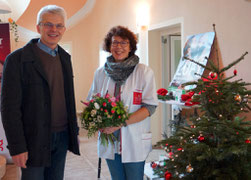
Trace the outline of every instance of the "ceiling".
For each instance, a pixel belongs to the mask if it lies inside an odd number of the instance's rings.
[[[67,21],[66,23],[68,27],[72,27],[74,25],[84,17],[92,8],[94,6],[95,0],[73,0],[75,1],[69,0],[17,0],[6,0],[10,6],[12,12],[10,15],[11,18],[15,20],[18,25],[19,26],[30,31],[36,32],[36,20],[38,11],[45,5],[54,4],[62,7],[66,10],[67,14]]]

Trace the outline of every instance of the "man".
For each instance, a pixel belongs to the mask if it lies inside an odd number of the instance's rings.
[[[32,39],[28,44],[12,53],[7,57],[4,65],[2,85],[1,106],[2,120],[8,142],[8,147],[14,163],[18,166],[22,168],[22,180],[46,180],[48,179],[63,180],[66,154],[68,149],[74,153],[79,155],[78,138],[77,140],[78,130],[76,115],[72,68],[69,54],[60,47],[58,43],[65,31],[65,24],[66,14],[63,8],[53,5],[49,5],[42,8],[39,12],[37,18],[37,31],[41,35],[40,39]]]

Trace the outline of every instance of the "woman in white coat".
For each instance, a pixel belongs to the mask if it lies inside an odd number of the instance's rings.
[[[144,175],[144,167],[145,161],[152,148],[152,136],[150,130],[150,116],[154,113],[158,103],[156,94],[154,74],[152,70],[148,66],[139,63],[139,57],[135,55],[137,40],[135,34],[125,27],[121,26],[116,26],[109,31],[104,40],[104,50],[111,53],[104,66],[96,70],[92,86],[88,96],[89,100],[90,100],[93,94],[100,93],[103,97],[107,92],[111,95],[118,97],[123,101],[124,105],[128,107],[130,113],[132,113],[124,126],[118,127],[111,127],[103,129],[101,133],[114,134],[118,140],[114,144],[110,143],[108,146],[104,146],[98,141],[98,153],[99,157],[106,159],[110,172],[112,180],[142,180]]]

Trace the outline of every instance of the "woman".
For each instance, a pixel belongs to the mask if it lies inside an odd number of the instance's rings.
[[[152,70],[145,65],[139,63],[139,57],[135,55],[137,40],[136,36],[130,30],[125,27],[120,26],[116,26],[109,31],[104,40],[104,50],[111,53],[111,56],[107,58],[107,61],[104,66],[96,70],[93,83],[88,96],[89,101],[93,94],[100,93],[102,97],[108,92],[109,94],[120,98],[124,104],[129,109],[129,113],[132,113],[124,126],[116,127],[103,128],[102,133],[113,134],[119,139],[113,144],[110,142],[108,146],[104,146],[98,141],[98,154],[100,158],[105,158],[109,168],[111,176],[113,180],[142,180],[144,175],[144,168],[145,160],[152,148],[150,126],[150,120],[149,116],[153,114],[158,104],[156,95],[154,75]]]

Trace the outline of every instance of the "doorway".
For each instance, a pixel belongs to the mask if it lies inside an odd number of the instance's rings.
[[[181,55],[182,40],[183,18],[181,18],[174,21],[167,22],[160,25],[157,25],[149,29],[148,37],[148,41],[149,47],[148,45],[149,55],[148,53],[149,61],[149,66],[153,69],[155,74],[156,82],[157,89],[162,88],[168,89],[170,83],[172,79],[179,62]],[[171,136],[170,122],[173,118],[174,110],[173,106],[165,103],[160,102],[157,114],[158,118],[155,119],[161,119],[160,126],[160,132],[161,130],[160,136]]]

